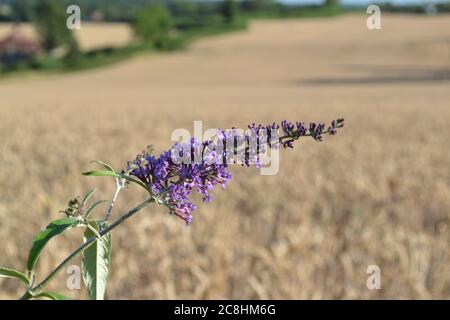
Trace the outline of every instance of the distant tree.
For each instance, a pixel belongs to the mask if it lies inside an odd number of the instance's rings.
[[[13,8],[8,4],[3,4],[0,0],[0,21],[10,21],[13,17],[14,19],[13,12]]]
[[[176,1],[167,3],[170,7],[171,11],[174,16],[194,16],[198,14],[199,9],[199,5],[197,2],[191,1],[182,1],[178,0]]]
[[[340,3],[339,0],[326,0],[325,2],[325,6],[330,7],[340,7]]]
[[[172,17],[170,13],[164,5],[152,5],[138,12],[132,24],[133,29],[136,35],[143,40],[147,42],[150,42],[157,46],[161,46],[167,37],[169,32],[173,26],[173,22]]]
[[[36,9],[36,15],[34,18],[34,22],[39,35],[42,46],[46,52],[50,52],[55,49],[59,48],[63,48],[67,50],[67,56],[73,58],[77,56],[79,52],[79,48],[76,40],[72,32],[67,28],[66,23],[67,16],[65,7],[57,0],[41,0]]]
[[[268,12],[272,11],[276,8],[275,1],[273,0],[242,0],[241,3],[242,9],[250,13],[257,13]]]
[[[233,23],[235,21],[238,11],[238,7],[235,0],[224,0],[222,4],[221,12],[223,17],[224,17],[225,22],[229,23]]]
[[[16,0],[16,1],[12,3],[13,15],[14,19],[20,21],[28,21],[32,19],[34,8],[33,4],[34,5],[33,1],[29,0]]]

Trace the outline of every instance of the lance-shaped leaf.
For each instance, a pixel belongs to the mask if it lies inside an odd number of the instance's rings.
[[[83,207],[94,193],[96,191],[95,187],[94,189],[90,190],[84,197],[82,200],[81,204]]]
[[[121,178],[131,182],[133,182],[139,185],[145,189],[147,190],[147,188],[144,183],[125,174],[118,172],[102,170],[96,170],[94,171],[90,171],[82,173],[83,175],[88,176],[96,176],[100,177],[105,176],[110,176],[116,178]]]
[[[106,290],[107,281],[109,273],[111,250],[111,233],[108,233],[95,241],[93,244],[83,251],[82,266],[83,279],[87,289],[89,296],[92,300],[103,300]],[[84,236],[84,242],[88,241],[91,237],[96,237],[95,233],[90,229],[86,229]],[[100,231],[100,225],[94,221],[89,221],[90,226],[95,229],[99,233]]]
[[[84,218],[87,219],[95,208],[96,207],[100,204],[107,202],[110,202],[106,200],[100,200],[98,201],[97,201],[90,206],[86,211]]]
[[[45,229],[38,233],[34,241],[29,253],[27,266],[29,271],[33,270],[34,267],[41,253],[48,241],[54,237],[75,226],[76,226],[80,223],[78,219],[72,218],[62,218],[64,219],[59,219],[52,222]]]
[[[110,165],[102,161],[98,160],[94,160],[92,161],[91,162],[91,163],[95,163],[105,168],[106,170],[111,171],[115,171]]]
[[[5,277],[18,279],[19,280],[26,284],[27,286],[29,285],[29,281],[28,277],[24,274],[18,271],[11,269],[0,267],[0,277]]]
[[[35,297],[39,298],[42,297],[47,298],[53,300],[70,300],[69,298],[61,294],[54,292],[42,292]]]

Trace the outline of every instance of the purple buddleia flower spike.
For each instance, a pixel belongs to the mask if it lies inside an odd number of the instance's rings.
[[[249,132],[239,135],[236,129],[226,130],[218,130],[216,136],[211,140],[200,142],[193,138],[187,143],[177,143],[169,150],[157,157],[153,155],[148,151],[137,156],[135,161],[129,163],[129,170],[130,174],[143,182],[154,197],[158,197],[159,202],[168,207],[170,213],[182,218],[189,225],[192,221],[192,213],[198,207],[190,200],[194,190],[201,195],[203,202],[210,202],[212,198],[211,193],[218,184],[224,189],[232,178],[228,166],[227,160],[240,160],[241,164],[248,167],[253,165],[257,168],[262,168],[260,154],[268,149],[279,149],[280,145],[286,148],[293,148],[293,143],[301,137],[310,136],[317,141],[322,141],[322,134],[336,134],[338,128],[342,128],[344,124],[343,118],[331,122],[330,126],[325,131],[325,123],[311,123],[308,130],[303,122],[292,123],[285,120],[279,124],[275,123],[265,126],[253,124],[248,126]],[[227,144],[231,143],[232,157],[227,159]]]

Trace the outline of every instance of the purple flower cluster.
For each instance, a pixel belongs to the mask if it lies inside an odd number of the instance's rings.
[[[129,172],[145,184],[153,196],[158,197],[159,201],[169,208],[169,212],[181,218],[189,225],[192,220],[192,212],[196,210],[196,206],[190,198],[194,190],[202,195],[204,203],[211,201],[211,191],[218,185],[225,187],[232,177],[227,165],[231,163],[239,163],[243,165],[261,167],[259,154],[268,148],[277,149],[281,146],[292,148],[294,141],[304,136],[310,136],[318,141],[322,141],[322,134],[335,134],[337,129],[343,127],[344,119],[339,119],[333,121],[326,131],[323,123],[311,123],[308,130],[304,123],[293,123],[286,121],[281,122],[281,126],[275,123],[266,126],[251,124],[246,133],[240,133],[234,128],[230,130],[218,130],[216,136],[211,140],[200,142],[193,138],[187,143],[177,143],[169,150],[157,157],[149,150],[137,156],[135,160],[129,164]]]
[[[164,152],[161,156],[156,157],[149,152],[138,155],[135,161],[129,164],[131,170],[131,174],[146,184],[153,195],[159,196],[161,201],[169,208],[170,213],[175,214],[190,224],[192,220],[192,213],[197,207],[190,199],[194,189],[203,196],[203,201],[207,202],[211,201],[211,192],[215,186],[220,185],[224,188],[231,179],[231,174],[227,169],[227,164],[212,163],[204,160],[199,163],[193,161],[196,156],[208,146],[208,142],[200,143],[193,138],[189,144],[183,144],[179,143],[173,146],[171,150]],[[183,154],[186,149],[190,150],[189,155]],[[190,161],[181,162],[176,160],[186,160],[187,155]],[[176,152],[178,157],[173,157]]]

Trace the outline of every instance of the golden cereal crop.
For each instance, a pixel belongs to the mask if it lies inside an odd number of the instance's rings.
[[[68,199],[98,185],[100,199],[111,197],[113,184],[101,178],[82,177],[80,173],[91,168],[89,160],[101,159],[119,168],[152,142],[159,153],[170,146],[170,133],[177,128],[191,129],[194,120],[202,120],[205,128],[242,126],[252,122],[269,122],[282,120],[327,121],[343,115],[347,127],[320,144],[308,139],[282,154],[279,174],[261,177],[256,169],[233,168],[234,178],[226,191],[216,191],[212,204],[201,204],[191,227],[187,227],[178,219],[166,215],[163,208],[149,207],[114,233],[112,270],[107,297],[121,299],[200,298],[287,298],[450,298],[450,20],[448,16],[421,16],[383,15],[381,31],[367,31],[365,15],[350,15],[337,18],[254,22],[247,31],[199,40],[186,51],[140,56],[108,68],[61,75],[32,74],[0,80],[0,265],[19,268],[25,264],[28,249],[35,234],[51,219],[58,218]],[[80,242],[80,234],[72,230],[63,240],[49,245],[38,265],[38,277],[44,276]],[[382,290],[368,290],[366,268],[373,263],[381,267]],[[141,192],[130,188],[119,198],[116,210],[126,210],[142,199]],[[17,298],[23,291],[14,281],[0,279],[0,298]],[[66,275],[61,273],[52,288],[74,298],[86,298],[85,292],[65,290]]]

